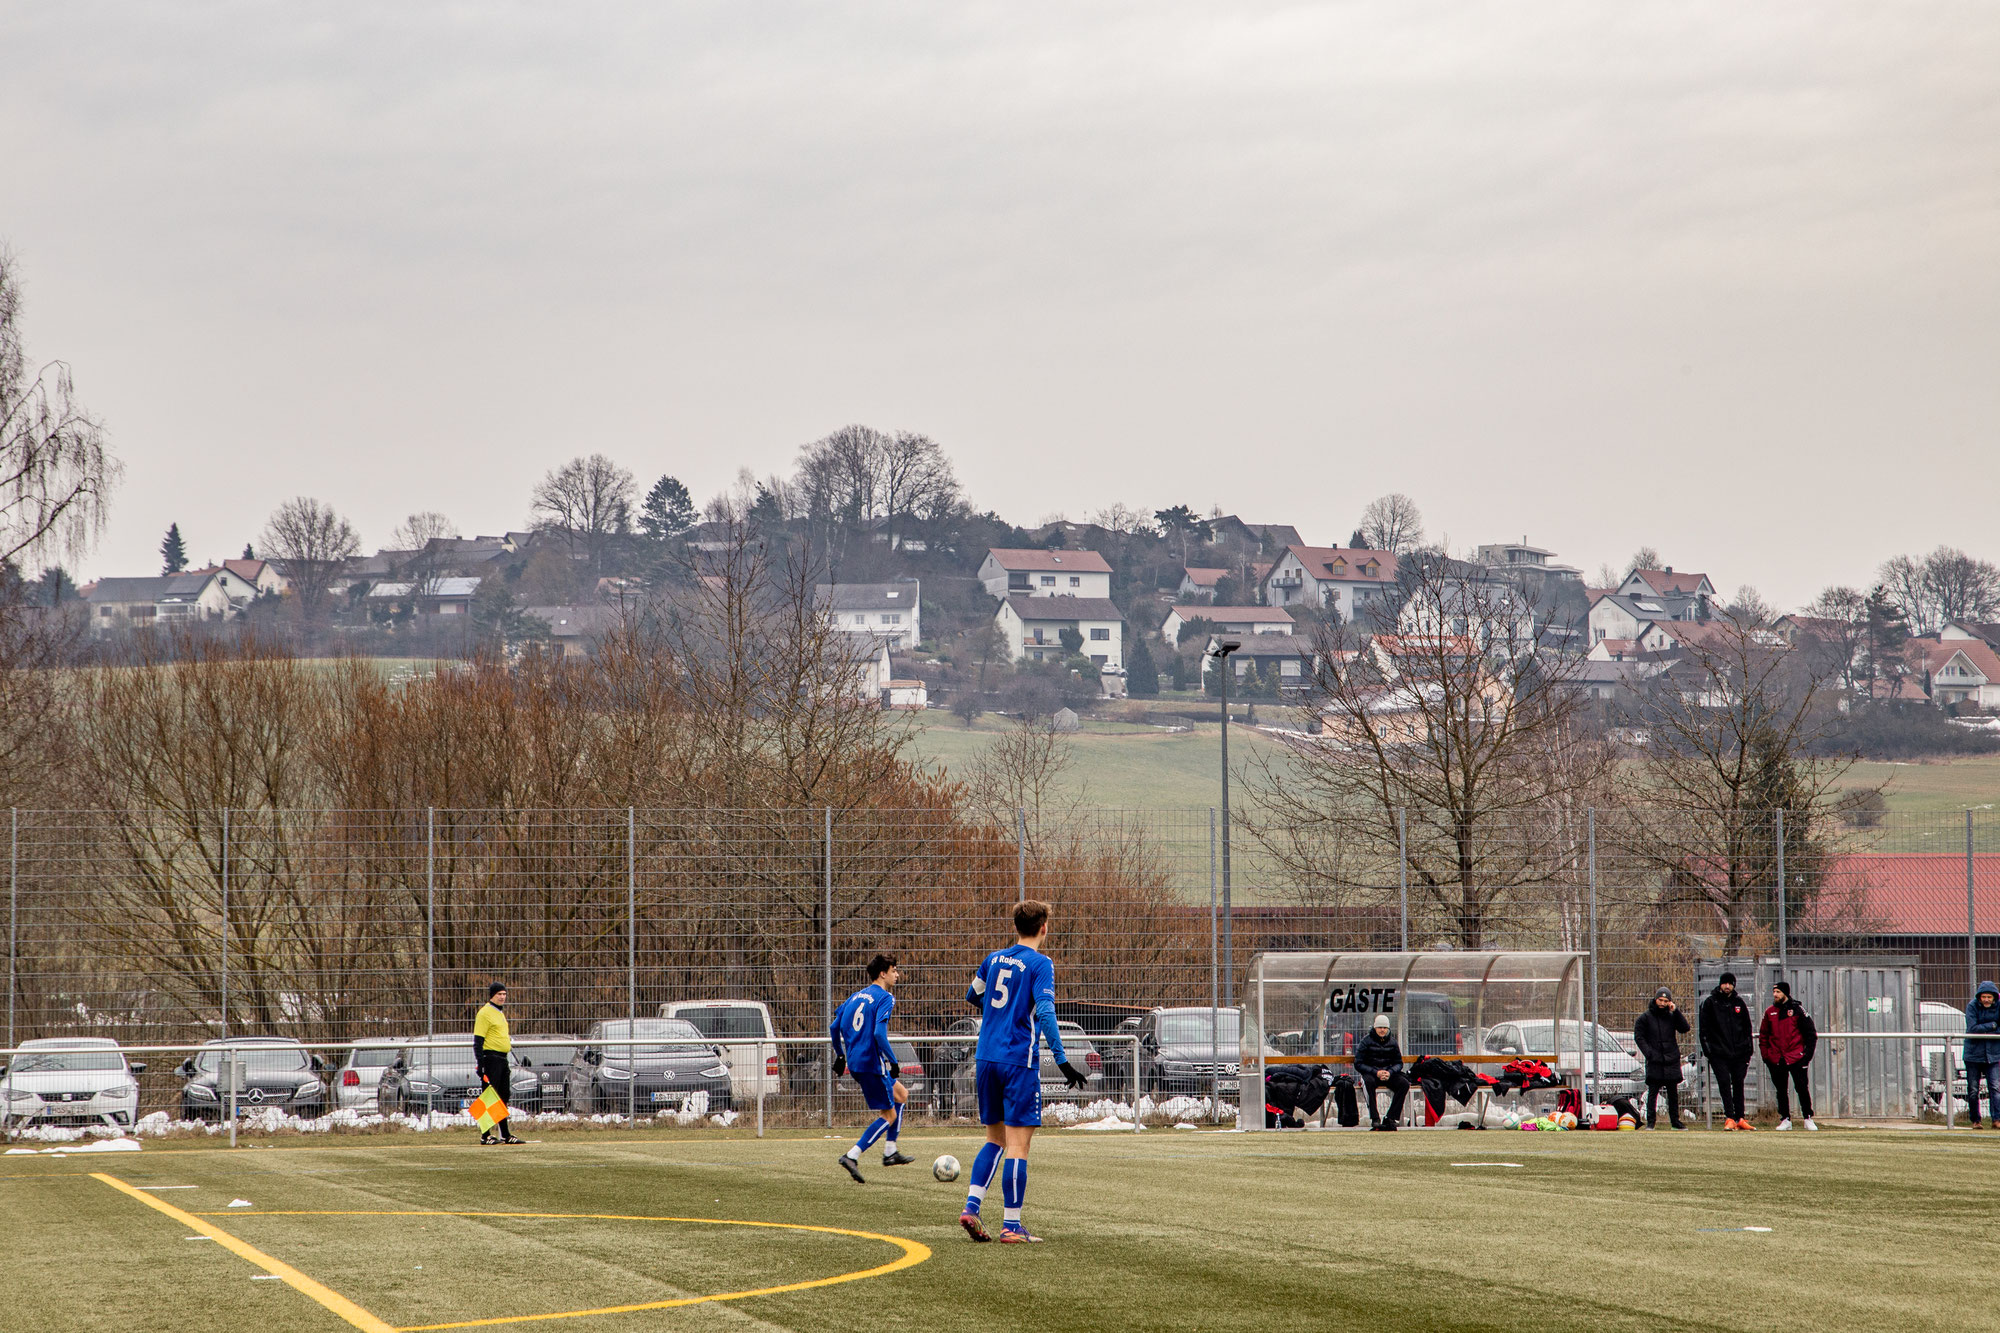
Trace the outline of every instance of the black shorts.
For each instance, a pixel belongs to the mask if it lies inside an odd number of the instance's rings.
[[[497,1092],[503,1103],[510,1101],[511,1093],[509,1056],[492,1052],[484,1052],[479,1057],[478,1063],[480,1071]]]

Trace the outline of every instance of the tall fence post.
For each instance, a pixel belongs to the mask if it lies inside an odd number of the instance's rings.
[[[1975,884],[1974,825],[1974,812],[1968,808],[1965,812],[1965,872],[1967,915],[1967,934],[1969,995],[1976,993],[1978,986],[1977,943],[1974,888]]]
[[[1598,883],[1596,832],[1596,812],[1593,808],[1587,811],[1588,946],[1589,954],[1590,1016],[1591,1029],[1589,1042],[1593,1087],[1602,1088],[1601,1063],[1599,1057],[1597,1031],[1599,1023]]]
[[[10,1049],[15,1046],[18,939],[18,810],[10,807],[9,904],[8,960],[7,1045]]]
[[[628,962],[628,1038],[636,1038],[636,827],[635,808],[628,805],[627,836],[627,911]],[[628,1122],[636,1125],[636,1088],[637,1082],[636,1047],[628,1047]]]
[[[833,847],[833,809],[829,806],[824,810],[823,875],[823,1027],[831,1028],[833,1013],[833,916],[832,895],[834,856]],[[833,1124],[833,1052],[830,1042],[823,1056],[823,1080],[826,1123],[829,1129]]]
[[[1026,901],[1026,892],[1027,858],[1025,808],[1017,806],[1017,902]]]
[[[1398,808],[1398,816],[1400,928],[1400,950],[1408,953],[1410,945],[1409,936],[1408,856],[1407,851],[1407,808]]]
[[[230,912],[230,811],[226,806],[221,813],[221,930],[220,1011],[221,1035],[226,1039],[230,1034],[229,1008]],[[233,1147],[234,1121],[232,1112],[232,1143]]]
[[[1774,827],[1776,842],[1776,856],[1778,948],[1780,971],[1789,981],[1788,964],[1788,925],[1787,892],[1785,860],[1785,842],[1784,811],[1780,809],[1775,812]]]
[[[1212,1120],[1220,1121],[1220,1093],[1221,1073],[1218,1044],[1220,999],[1218,937],[1217,821],[1215,807],[1209,808],[1209,853],[1211,997],[1211,1063],[1213,1067],[1211,1096]],[[1134,1071],[1135,1105],[1135,1123],[1137,1119],[1138,1089],[1138,1047],[1135,1035],[1131,1050]]]
[[[435,807],[427,807],[426,828],[426,857],[425,956],[426,984],[424,1031],[427,1037],[435,1032]]]

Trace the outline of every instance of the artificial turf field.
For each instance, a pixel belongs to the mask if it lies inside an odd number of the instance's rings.
[[[707,1328],[955,1330],[1377,1328],[1428,1330],[1996,1327],[1964,1264],[1977,1263],[2000,1208],[2000,1134],[1830,1130],[1810,1134],[1406,1132],[1261,1135],[1153,1130],[1142,1135],[1045,1132],[1035,1145],[1027,1214],[1043,1246],[972,1245],[954,1224],[964,1190],[932,1181],[927,1162],[942,1151],[969,1161],[979,1141],[967,1133],[906,1136],[918,1166],[873,1170],[859,1188],[833,1165],[842,1141],[571,1132],[514,1150],[415,1136],[229,1149],[158,1144],[137,1153],[0,1159],[0,1310],[11,1329],[281,1333],[453,1325],[607,1333]],[[736,1299],[548,1319],[551,1314],[767,1289],[886,1268],[886,1273]],[[266,1268],[318,1285],[338,1314]],[[92,1173],[111,1177],[183,1214],[168,1215]],[[872,1233],[866,1236],[734,1224],[771,1222]]]

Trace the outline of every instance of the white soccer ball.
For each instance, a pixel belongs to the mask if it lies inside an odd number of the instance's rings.
[[[1518,1110],[1508,1110],[1502,1119],[1503,1128],[1511,1130],[1519,1128],[1524,1119]]]
[[[958,1159],[946,1153],[935,1159],[932,1169],[933,1177],[940,1182],[953,1182],[959,1177],[961,1168]]]

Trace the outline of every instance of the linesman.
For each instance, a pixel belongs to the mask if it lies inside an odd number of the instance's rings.
[[[511,1039],[504,1010],[507,1000],[507,990],[504,983],[496,981],[489,985],[489,1000],[478,1012],[473,1025],[473,1047],[482,1082],[493,1087],[503,1103],[507,1103],[511,1097],[510,1064]],[[500,1119],[495,1131],[483,1131],[480,1139],[481,1145],[525,1143],[511,1133],[510,1114]]]

